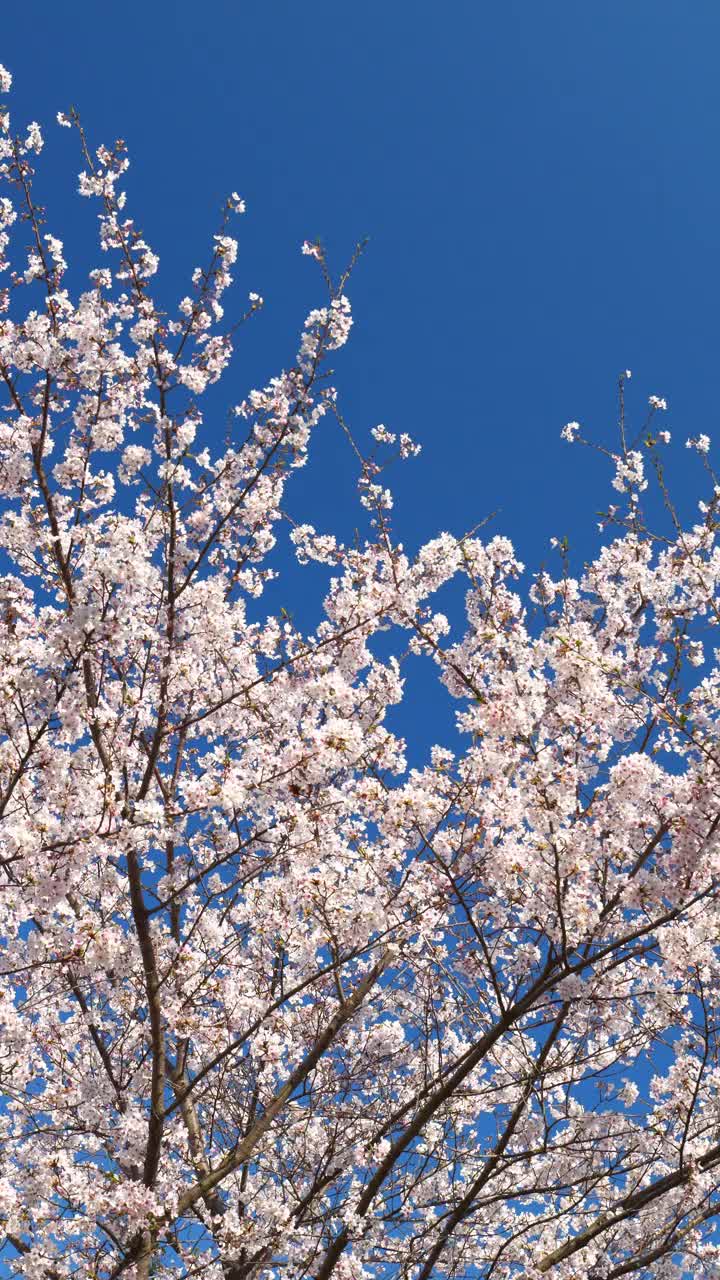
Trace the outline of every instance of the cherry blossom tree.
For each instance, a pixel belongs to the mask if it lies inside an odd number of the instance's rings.
[[[410,557],[394,536],[385,463],[417,452],[410,438],[377,426],[365,447],[343,422],[327,366],[351,330],[347,272],[335,281],[315,243],[321,304],[306,318],[295,363],[236,405],[227,442],[203,426],[203,395],[227,367],[238,323],[225,324],[222,302],[238,246],[229,231],[243,201],[230,196],[209,257],[170,316],[149,292],[159,261],[125,211],[123,144],[91,150],[76,113],[57,119],[74,130],[83,156],[79,193],[97,204],[103,263],[71,294],[62,248],[33,192],[41,128],[13,132],[4,106],[0,141],[2,293],[0,327],[0,766],[1,1274],[31,1279],[399,1280],[720,1276],[715,1219],[720,1210],[720,1066],[718,1054],[720,806],[718,600],[718,498],[704,435],[690,442],[705,466],[705,498],[692,520],[679,519],[665,477],[664,401],[654,396],[636,438],[624,410],[627,373],[620,378],[620,435],[608,450],[615,491],[598,556],[575,578],[561,544],[557,571],[526,575],[505,537],[439,535]],[[351,545],[286,516],[286,484],[307,458],[322,415],[346,432],[365,530]],[[454,703],[458,732],[410,769],[399,727],[408,664],[423,663]],[[269,579],[288,568],[287,531],[301,584],[309,561],[326,567],[327,587],[312,630],[267,604]],[[450,623],[433,600],[450,580],[463,583],[465,606]]]

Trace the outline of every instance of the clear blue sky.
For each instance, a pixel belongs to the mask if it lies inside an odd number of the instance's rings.
[[[130,148],[129,205],[160,257],[165,297],[180,293],[193,265],[203,260],[221,200],[232,189],[247,197],[248,215],[240,225],[239,300],[252,288],[266,297],[266,310],[243,337],[226,396],[231,403],[290,358],[298,324],[320,297],[313,265],[297,252],[304,237],[322,236],[339,266],[360,236],[371,243],[350,289],[357,321],[351,344],[338,361],[338,381],[348,418],[360,435],[381,421],[422,441],[425,453],[400,474],[397,526],[409,544],[447,527],[458,534],[497,507],[496,529],[511,536],[530,566],[546,557],[550,535],[573,534],[582,555],[595,545],[594,510],[609,499],[602,465],[560,443],[559,430],[571,418],[611,441],[618,370],[631,367],[630,410],[640,416],[650,392],[667,397],[675,443],[701,431],[720,438],[718,376],[720,189],[720,6],[716,0],[367,0],[359,4],[285,0],[5,0],[0,58],[14,74],[13,113],[51,126],[57,110],[75,103],[96,142],[124,136]],[[345,483],[351,464],[338,433],[326,425],[317,470],[298,478],[298,512],[324,529],[348,522]],[[69,133],[52,128],[45,158],[50,229],[72,247],[93,224],[94,210],[72,197],[77,160]],[[676,448],[689,494],[693,460]]]
[[[5,6],[0,57],[15,75],[14,113],[50,123],[58,109],[75,102],[97,142],[123,135],[131,151],[130,206],[159,255],[168,299],[204,254],[222,196],[234,188],[248,199],[237,276],[242,294],[254,288],[267,299],[266,311],[244,338],[228,390],[230,401],[290,357],[297,323],[319,296],[312,263],[296,252],[303,237],[321,235],[338,265],[361,235],[371,243],[351,289],[357,322],[352,342],[337,365],[344,406],[360,434],[379,421],[420,438],[425,454],[401,473],[398,526],[409,543],[447,527],[459,532],[498,507],[497,529],[512,536],[529,565],[545,557],[551,534],[576,533],[584,554],[594,543],[592,511],[607,500],[603,466],[560,443],[559,430],[573,418],[612,438],[616,373],[627,365],[634,371],[630,400],[639,412],[650,392],[668,397],[667,425],[679,441],[701,430],[716,435],[720,208],[718,155],[720,8],[713,0],[595,0],[445,0],[365,0],[359,5],[281,0],[128,0],[114,4],[32,2]],[[69,133],[53,128],[45,168],[54,187],[49,228],[69,241],[92,222],[88,204],[70,197],[78,161]],[[320,469],[303,481],[312,502],[330,477],[323,526],[345,517],[345,496],[335,482],[349,462],[342,443],[328,434]]]

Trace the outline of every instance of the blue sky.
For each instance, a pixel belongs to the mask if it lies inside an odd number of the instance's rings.
[[[177,0],[163,4],[36,1],[6,6],[0,58],[14,72],[14,114],[50,123],[58,109],[75,102],[96,142],[124,136],[133,161],[128,183],[131,208],[157,252],[169,301],[204,254],[223,195],[236,188],[249,202],[242,228],[238,302],[252,288],[266,297],[266,310],[242,341],[227,393],[230,402],[290,357],[297,325],[320,294],[312,263],[297,254],[303,237],[321,235],[338,267],[362,235],[371,243],[350,289],[357,321],[351,344],[338,362],[338,381],[348,417],[360,436],[379,421],[420,438],[425,453],[398,476],[397,527],[410,545],[446,527],[459,533],[496,508],[496,530],[512,536],[530,566],[545,558],[550,535],[570,533],[583,556],[595,545],[593,512],[609,499],[603,464],[562,444],[558,432],[569,418],[612,440],[617,372],[631,367],[630,410],[640,414],[650,392],[666,397],[687,492],[700,476],[680,444],[691,433],[716,431],[720,197],[718,162],[720,8],[710,1],[618,0],[581,4],[573,0],[445,0],[366,0],[360,5],[282,0]],[[72,245],[93,226],[94,211],[71,196],[78,160],[69,133],[53,129],[44,167],[52,230]],[[351,471],[345,446],[328,425],[317,469],[298,482],[318,525],[329,528],[350,518],[342,478]]]
[[[73,253],[94,226],[95,211],[72,195],[79,163],[70,134],[50,126],[58,109],[76,104],[95,143],[124,136],[130,150],[129,209],[160,256],[163,297],[181,296],[193,265],[203,261],[224,195],[235,189],[248,199],[236,276],[239,306],[250,289],[266,297],[266,310],[244,333],[226,387],[230,404],[290,359],[302,316],[322,299],[314,265],[298,253],[303,238],[321,236],[339,268],[361,236],[371,240],[350,288],[356,321],[351,343],[336,362],[343,409],[360,437],[378,422],[418,438],[425,452],[397,475],[397,531],[411,545],[446,528],[459,534],[497,508],[495,529],[510,536],[531,567],[548,557],[550,536],[569,534],[581,557],[597,544],[594,512],[610,500],[604,464],[560,442],[560,427],[573,418],[610,444],[613,440],[617,373],[630,366],[629,412],[641,422],[649,393],[667,397],[679,471],[676,488],[689,499],[701,472],[681,443],[700,430],[718,438],[718,311],[720,304],[720,75],[720,8],[715,0],[444,0],[367,0],[355,5],[319,0],[126,0],[108,5],[92,0],[8,0],[2,15],[0,59],[16,77],[11,104],[16,121],[36,118],[49,129],[42,172],[51,229]],[[294,512],[323,528],[348,531],[353,465],[340,435],[328,422],[322,429],[317,467],[297,479]]]
[[[265,296],[265,310],[242,331],[234,364],[212,401],[207,433],[221,443],[229,407],[291,360],[302,317],[324,298],[316,265],[298,251],[303,238],[320,236],[339,271],[362,236],[370,242],[350,286],[356,327],[335,368],[344,413],[361,442],[379,421],[422,442],[423,454],[395,472],[395,533],[409,548],[445,529],[461,534],[495,511],[490,530],[511,537],[528,568],[558,567],[548,540],[569,534],[574,571],[599,545],[595,513],[613,501],[606,462],[559,440],[562,425],[577,418],[596,439],[616,443],[616,375],[629,366],[628,413],[640,426],[650,393],[667,397],[677,472],[673,485],[687,511],[704,485],[699,460],[683,448],[684,439],[701,431],[718,437],[717,345],[720,290],[720,170],[717,159],[720,130],[720,7],[711,0],[614,0],[579,4],[574,0],[364,0],[362,5],[282,0],[125,0],[121,3],[28,1],[3,11],[0,59],[14,74],[12,102],[16,125],[34,117],[48,128],[38,187],[48,205],[48,229],[65,240],[68,259],[95,267],[96,208],[74,195],[80,162],[74,135],[53,125],[57,110],[76,105],[95,144],[122,136],[129,146],[128,209],[160,257],[160,299],[171,306],[186,290],[192,266],[205,261],[221,203],[232,189],[247,198],[248,214],[238,222],[237,308],[252,289]],[[359,520],[353,460],[337,426],[327,418],[319,431],[312,465],[293,479],[287,505],[295,518],[350,538]],[[413,762],[419,761],[427,740],[448,742],[455,711],[436,682],[419,672],[397,726],[414,741]],[[269,592],[267,607],[288,606],[303,627],[317,623],[320,583],[288,581]]]

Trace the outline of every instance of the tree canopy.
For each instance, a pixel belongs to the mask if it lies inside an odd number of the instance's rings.
[[[718,1044],[720,799],[718,625],[718,487],[705,434],[688,442],[704,464],[703,499],[690,522],[675,511],[663,461],[671,445],[656,395],[637,431],[627,421],[621,375],[619,437],[607,448],[614,490],[600,554],[575,577],[563,544],[554,571],[525,572],[507,537],[440,533],[410,556],[395,536],[386,468],[419,452],[410,435],[376,427],[365,441],[345,423],[327,365],[350,335],[349,269],[335,279],[319,243],[302,246],[319,267],[320,303],[305,320],[295,362],[235,407],[227,439],[204,423],[203,395],[227,367],[238,326],[263,304],[257,296],[229,323],[222,304],[237,249],[231,226],[245,205],[232,194],[207,259],[171,315],[152,300],[158,260],[125,208],[123,144],[93,150],[74,111],[57,119],[75,131],[84,160],[79,193],[97,203],[102,257],[83,290],[69,290],[64,252],[33,192],[41,128],[14,133],[2,107],[0,248],[7,285],[0,295],[0,938],[1,1212],[4,1274],[32,1279],[482,1280],[718,1276],[715,1217],[720,1211],[720,1121]],[[364,527],[351,544],[312,524],[292,524],[293,570],[282,556],[286,484],[312,453],[314,428],[324,414],[346,433]],[[420,654],[454,706],[458,732],[411,767],[398,726],[408,660]],[[326,566],[327,589],[312,630],[264,603],[264,589],[277,571],[302,577],[308,561]],[[452,619],[433,600],[452,581],[465,593],[451,592]],[[582,443],[581,427],[568,423],[565,439]]]

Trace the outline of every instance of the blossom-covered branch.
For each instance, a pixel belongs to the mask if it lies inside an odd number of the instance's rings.
[[[618,438],[597,445],[576,421],[563,428],[564,441],[599,448],[613,492],[596,557],[575,576],[567,543],[556,543],[557,569],[527,574],[506,537],[442,532],[409,556],[394,532],[388,468],[420,452],[405,428],[351,432],[330,383],[328,362],[350,337],[349,269],[335,280],[319,242],[301,246],[322,290],[290,365],[234,405],[224,446],[203,397],[225,373],[240,329],[263,305],[257,293],[231,322],[223,310],[238,252],[233,226],[245,203],[232,192],[207,256],[169,313],[151,294],[160,261],[127,209],[125,144],[92,149],[76,111],[57,116],[80,150],[79,194],[97,205],[102,264],[71,290],[66,248],[36,195],[41,126],[14,132],[4,105],[0,141],[0,641],[0,1215],[4,1272],[29,1279],[426,1280],[718,1276],[716,1218],[720,1208],[718,993],[720,989],[720,712],[718,483],[704,432],[687,441],[704,486],[696,517],[684,521],[673,504],[666,400],[653,394],[633,427],[622,373]],[[291,473],[311,461],[320,418],[334,418],[357,481],[359,533],[351,545],[289,510]],[[455,711],[456,730],[446,742],[418,716],[402,719],[408,667],[440,682]],[[323,567],[327,582],[314,625],[299,626],[265,589],[291,563],[305,593],[308,562]],[[451,581],[463,583],[464,605],[447,617],[436,598]],[[418,734],[408,753],[400,727]]]

